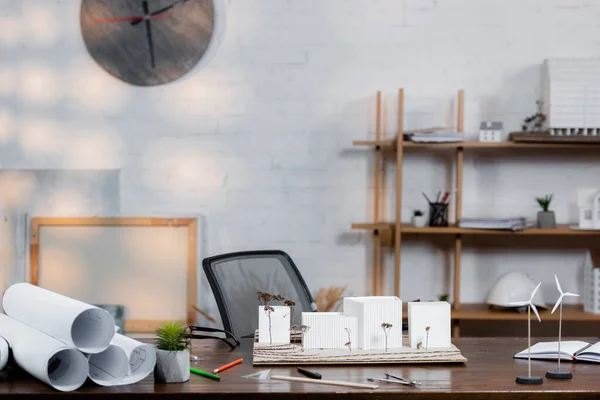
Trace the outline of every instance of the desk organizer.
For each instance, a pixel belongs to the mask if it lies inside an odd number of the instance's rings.
[[[341,364],[413,364],[464,363],[468,361],[454,345],[450,348],[439,348],[426,350],[422,349],[414,349],[408,346],[408,338],[403,336],[403,348],[388,349],[387,352],[383,350],[339,349],[302,349],[300,334],[292,336],[292,343],[278,345],[258,344],[258,332],[255,332],[253,355],[253,365],[318,365],[328,364],[332,365]]]

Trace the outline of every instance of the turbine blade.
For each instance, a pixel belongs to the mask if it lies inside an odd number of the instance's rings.
[[[555,279],[558,291],[562,294],[563,294],[562,289],[560,285],[559,281],[556,275],[554,275],[555,277]]]
[[[566,296],[575,297],[579,297],[579,294],[572,293],[568,292],[567,292],[562,295]]]
[[[530,304],[530,306],[534,312],[539,322],[541,322],[541,319],[537,310],[536,306],[534,304]]]
[[[541,282],[539,283],[538,284],[533,291],[529,300],[529,304],[530,303],[533,301],[533,297],[534,298],[536,293],[541,285]]]
[[[519,301],[515,302],[510,302],[509,305],[518,306],[524,306],[529,304],[529,302],[525,301]]]
[[[565,295],[566,294],[561,294],[557,301],[556,302],[554,307],[551,312],[552,315],[561,303],[563,298]]]

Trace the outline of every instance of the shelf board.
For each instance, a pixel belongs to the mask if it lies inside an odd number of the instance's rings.
[[[507,236],[518,235],[541,236],[563,236],[567,235],[584,236],[589,236],[600,235],[600,230],[573,230],[569,228],[570,224],[562,224],[553,229],[548,229],[530,228],[520,231],[481,229],[467,229],[454,226],[444,227],[416,227],[409,225],[402,225],[401,230],[402,233],[411,234],[448,235],[460,234],[467,235],[502,235]],[[393,223],[352,223],[351,229],[374,230],[389,230],[394,231],[395,227]]]
[[[490,310],[488,304],[482,303],[476,303],[470,304],[466,303],[461,305],[459,310],[452,310],[452,319],[461,320],[527,320],[527,313],[520,313],[512,311]],[[582,305],[563,305],[563,321],[600,321],[600,314],[595,314],[584,312]],[[557,321],[559,318],[559,313],[550,314],[551,309],[545,310],[541,310],[538,306],[538,312],[542,321]],[[537,319],[532,312],[532,322]]]
[[[565,143],[559,142],[555,143],[511,142],[513,141],[497,142],[486,142],[470,141],[446,143],[423,143],[419,142],[403,141],[402,146],[406,148],[460,148],[485,148],[489,149],[514,148],[529,148],[533,149],[542,148],[554,148],[558,149],[573,148],[594,148],[595,150],[600,149],[600,142],[596,143]]]
[[[377,140],[357,140],[353,141],[353,146],[361,146],[378,147],[382,150],[396,150],[396,139],[395,139]]]

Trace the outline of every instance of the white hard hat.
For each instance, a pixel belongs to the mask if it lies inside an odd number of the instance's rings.
[[[518,271],[507,273],[499,277],[491,291],[489,293],[486,302],[491,306],[517,308],[509,303],[513,302],[522,301],[527,301],[530,297],[538,282],[534,281],[528,274]],[[536,306],[543,308],[547,308],[542,294],[539,289],[531,302]]]

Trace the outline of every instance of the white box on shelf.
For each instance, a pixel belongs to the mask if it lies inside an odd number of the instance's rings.
[[[397,296],[369,296],[365,297],[346,297],[343,301],[343,311],[344,315],[357,318],[357,338],[358,348],[366,350],[382,349],[383,351],[386,347],[389,349],[402,347],[402,302]],[[393,326],[385,331],[382,326],[384,322]]]
[[[499,142],[503,141],[503,126],[502,122],[485,121],[480,123],[479,137],[479,141],[484,142]]]
[[[579,189],[577,193],[577,198],[579,213],[579,228],[588,229],[600,229],[600,188],[586,188],[584,189]]]
[[[266,310],[264,305],[259,306],[259,343],[264,344],[289,344],[290,342],[291,327],[290,318],[290,307],[286,306],[266,306],[271,308]]]
[[[583,288],[583,297],[584,311],[595,314],[600,314],[600,253],[596,251],[594,252],[588,250],[583,268],[584,283]]]
[[[449,303],[444,301],[436,301],[434,302],[408,302],[408,309],[409,340],[411,348],[417,348],[419,343],[421,344],[423,349],[440,348],[446,348],[451,347],[451,308]]]
[[[358,321],[356,317],[349,317],[344,315],[340,312],[302,312],[302,324],[310,327],[303,336],[304,349],[346,349],[350,350],[354,349],[358,342],[356,338],[358,329]]]

